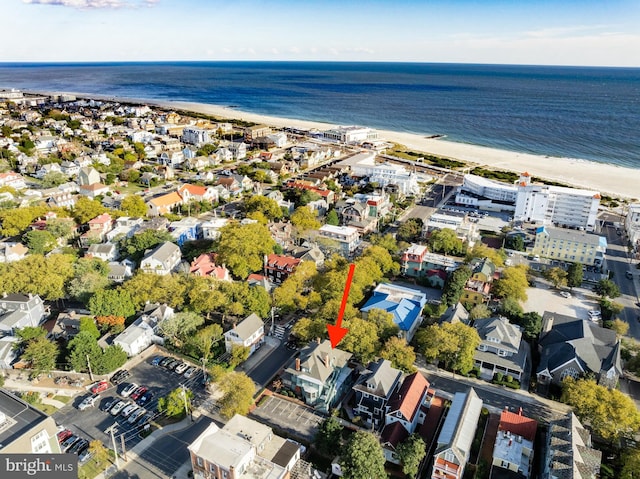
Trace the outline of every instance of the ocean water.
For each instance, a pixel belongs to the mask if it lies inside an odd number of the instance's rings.
[[[25,90],[68,91],[146,99],[188,101],[230,106],[249,112],[347,125],[354,124],[424,135],[443,134],[449,140],[547,156],[577,158],[640,168],[640,68],[620,68],[523,66],[455,64],[290,62],[164,62],[156,63],[31,64],[0,64],[0,88],[17,88]]]

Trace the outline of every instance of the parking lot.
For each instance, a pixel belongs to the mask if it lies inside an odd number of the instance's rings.
[[[315,436],[318,425],[324,420],[324,416],[315,411],[311,408],[274,396],[269,396],[262,404],[251,413],[251,415],[272,426],[289,433],[291,436],[312,441]]]
[[[90,441],[94,439],[102,440],[106,445],[111,446],[111,438],[108,432],[109,428],[115,425],[114,434],[119,444],[121,434],[124,439],[127,448],[131,448],[140,440],[139,433],[140,426],[136,424],[130,424],[127,419],[121,415],[113,416],[107,411],[103,410],[106,404],[115,400],[127,400],[131,405],[135,402],[128,398],[124,398],[119,394],[131,383],[148,387],[153,394],[153,398],[144,406],[147,411],[155,412],[154,420],[160,419],[160,415],[156,411],[158,399],[181,385],[194,391],[194,396],[198,402],[204,395],[202,384],[202,371],[198,370],[191,378],[187,379],[183,376],[159,366],[150,365],[151,358],[129,369],[131,376],[116,386],[109,383],[109,388],[100,394],[95,406],[81,411],[77,409],[79,405],[91,392],[80,394],[53,415],[57,424],[70,430],[75,434]]]
[[[537,287],[527,289],[528,300],[523,305],[524,311],[533,311],[537,312],[541,315],[546,311],[573,316],[580,319],[589,319],[588,310],[599,309],[597,300],[593,292],[582,288],[574,288],[570,298],[561,297],[559,290],[551,289],[547,283],[537,280]]]

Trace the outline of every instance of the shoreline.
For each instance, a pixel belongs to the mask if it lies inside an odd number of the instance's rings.
[[[580,159],[562,158],[503,150],[494,148],[450,141],[445,138],[431,138],[418,134],[376,129],[379,134],[380,139],[400,144],[411,150],[460,161],[476,166],[519,173],[527,172],[536,177],[559,182],[579,188],[590,189],[610,196],[634,199],[639,197],[637,185],[640,185],[640,170],[626,167]],[[220,119],[241,120],[282,128],[287,127],[322,130],[337,126],[336,124],[307,120],[301,120],[254,113],[238,110],[232,107],[195,102],[130,98],[106,95],[78,93],[70,93],[81,99],[90,99],[128,103],[144,104],[170,110],[180,110],[210,115]],[[36,92],[40,94],[61,94],[50,92]]]

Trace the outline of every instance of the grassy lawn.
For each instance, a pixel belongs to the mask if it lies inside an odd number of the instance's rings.
[[[73,398],[70,396],[61,395],[57,395],[52,398],[53,399],[59,401],[66,404],[67,403]]]
[[[57,411],[58,409],[54,406],[47,404],[46,404],[41,403],[34,406],[36,407],[43,412],[48,415],[51,415]]]
[[[105,470],[113,461],[115,457],[114,453],[110,449],[110,456],[109,460],[105,461],[99,462],[92,458],[86,463],[80,466],[78,470],[78,479],[92,479]]]

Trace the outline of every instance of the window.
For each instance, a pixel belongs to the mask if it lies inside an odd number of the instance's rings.
[[[46,430],[42,430],[31,438],[31,445],[33,453],[47,453],[51,452],[48,441],[48,435]]]
[[[197,465],[201,467],[203,466],[203,461],[201,457],[197,457]]]

